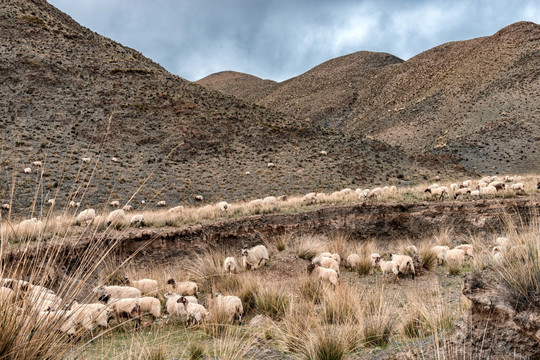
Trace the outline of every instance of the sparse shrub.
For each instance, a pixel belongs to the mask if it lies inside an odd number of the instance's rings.
[[[419,251],[420,261],[421,267],[429,271],[433,269],[433,267],[435,267],[437,263],[437,255],[430,247],[426,246],[423,246]]]
[[[462,264],[458,263],[460,262],[453,261],[449,261],[451,262],[447,262],[447,266],[449,274],[454,276],[459,275],[462,269]]]
[[[356,269],[357,273],[361,276],[364,276],[369,275],[372,269],[372,265],[371,261],[369,257],[362,256],[360,262],[357,264]]]
[[[324,251],[325,247],[324,248],[324,243],[320,240],[314,237],[304,237],[296,240],[294,249],[297,256],[303,259],[310,261],[318,254]]]
[[[257,310],[262,313],[276,320],[281,319],[284,315],[289,306],[290,302],[290,297],[285,293],[283,289],[279,288],[274,288],[270,287],[261,289],[256,295],[255,302]]]
[[[306,300],[314,303],[319,304],[324,295],[324,290],[322,285],[319,280],[312,277],[307,276],[302,279],[300,283],[300,295]]]

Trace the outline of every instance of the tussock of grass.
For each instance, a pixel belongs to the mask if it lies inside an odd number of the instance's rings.
[[[319,238],[312,236],[302,237],[297,239],[294,244],[294,249],[296,254],[299,258],[304,259],[310,261],[316,256],[320,253],[326,251],[326,247],[324,242]]]
[[[365,256],[361,256],[361,260],[360,261],[356,266],[355,268],[357,272],[360,276],[364,276],[369,275],[372,269],[372,265],[371,260],[369,257]]]
[[[257,312],[259,312],[275,320],[278,320],[283,318],[290,304],[291,300],[289,296],[285,292],[283,288],[264,287],[266,288],[261,288],[255,296],[255,303]]]
[[[423,245],[419,250],[420,264],[422,268],[427,270],[430,271],[437,265],[437,254],[432,250],[430,245]]]

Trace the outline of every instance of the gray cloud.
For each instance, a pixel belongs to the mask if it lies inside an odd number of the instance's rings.
[[[141,52],[163,66],[168,70],[189,80],[197,80],[216,71],[234,70],[280,81],[300,74],[329,59],[361,50],[388,52],[405,60],[425,50],[446,42],[490,35],[507,25],[522,20],[540,22],[540,4],[533,0],[514,1],[492,0],[469,1],[465,0],[444,0],[435,2],[426,0],[407,1],[397,0],[334,1],[312,0],[283,1],[279,0],[85,0],[48,0],[51,4],[68,14],[81,24],[103,35]]]

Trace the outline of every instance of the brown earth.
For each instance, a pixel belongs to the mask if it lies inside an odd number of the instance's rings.
[[[447,43],[426,51],[404,62],[389,54],[360,52],[334,59],[320,65],[299,76],[272,86],[271,93],[262,83],[258,85],[262,90],[258,98],[251,93],[248,100],[299,118],[308,118],[324,127],[344,129],[351,133],[370,136],[394,146],[398,146],[420,162],[427,164],[445,159],[468,170],[482,173],[536,171],[540,170],[540,158],[536,155],[540,149],[540,130],[538,118],[540,88],[540,26],[530,22],[519,22],[504,28],[494,35],[470,40]],[[219,72],[200,81],[207,86],[241,97],[243,92],[236,82],[234,86],[226,86]],[[246,81],[246,87],[256,91],[251,82]]]
[[[185,80],[169,73],[160,66],[133,50],[84,28],[45,1],[11,0],[3,3],[0,12],[0,123],[3,132],[0,142],[0,202],[10,202],[14,188],[12,210],[27,217],[35,203],[38,214],[48,199],[57,197],[57,206],[63,206],[72,198],[83,207],[104,208],[112,199],[125,203],[132,198],[137,205],[143,198],[150,207],[162,199],[173,205],[193,202],[195,194],[202,194],[208,202],[251,199],[271,195],[304,193],[314,191],[332,191],[346,187],[398,183],[398,178],[418,181],[439,175],[457,177],[464,172],[446,160],[424,166],[387,143],[335,129],[326,129],[316,124],[249,103]],[[44,161],[43,173],[30,163],[36,160]],[[80,162],[83,157],[92,158],[90,165]],[[25,167],[32,167],[33,174],[23,174]],[[268,161],[276,164],[276,169],[267,169]],[[320,156],[320,150],[326,150],[329,156]]]

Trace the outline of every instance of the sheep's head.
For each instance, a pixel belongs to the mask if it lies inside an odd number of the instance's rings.
[[[245,247],[243,250],[242,248],[241,255],[242,257],[246,257],[248,256],[248,252],[249,252]]]
[[[131,284],[130,283],[130,279],[128,277],[124,276],[121,280],[121,283],[127,285]]]
[[[316,265],[312,263],[310,263],[309,265],[308,263],[307,270],[308,274],[311,274],[316,267],[318,265]]]
[[[103,302],[108,302],[111,296],[110,294],[104,294],[99,296],[98,301]]]
[[[171,278],[172,279],[167,280],[167,283],[168,285],[172,285],[173,288],[175,288],[176,281],[175,280]]]
[[[172,292],[168,292],[163,295],[165,299],[166,298],[167,298],[175,296],[176,294]]]
[[[431,189],[429,188],[428,188],[423,192],[427,193],[431,193]]]

